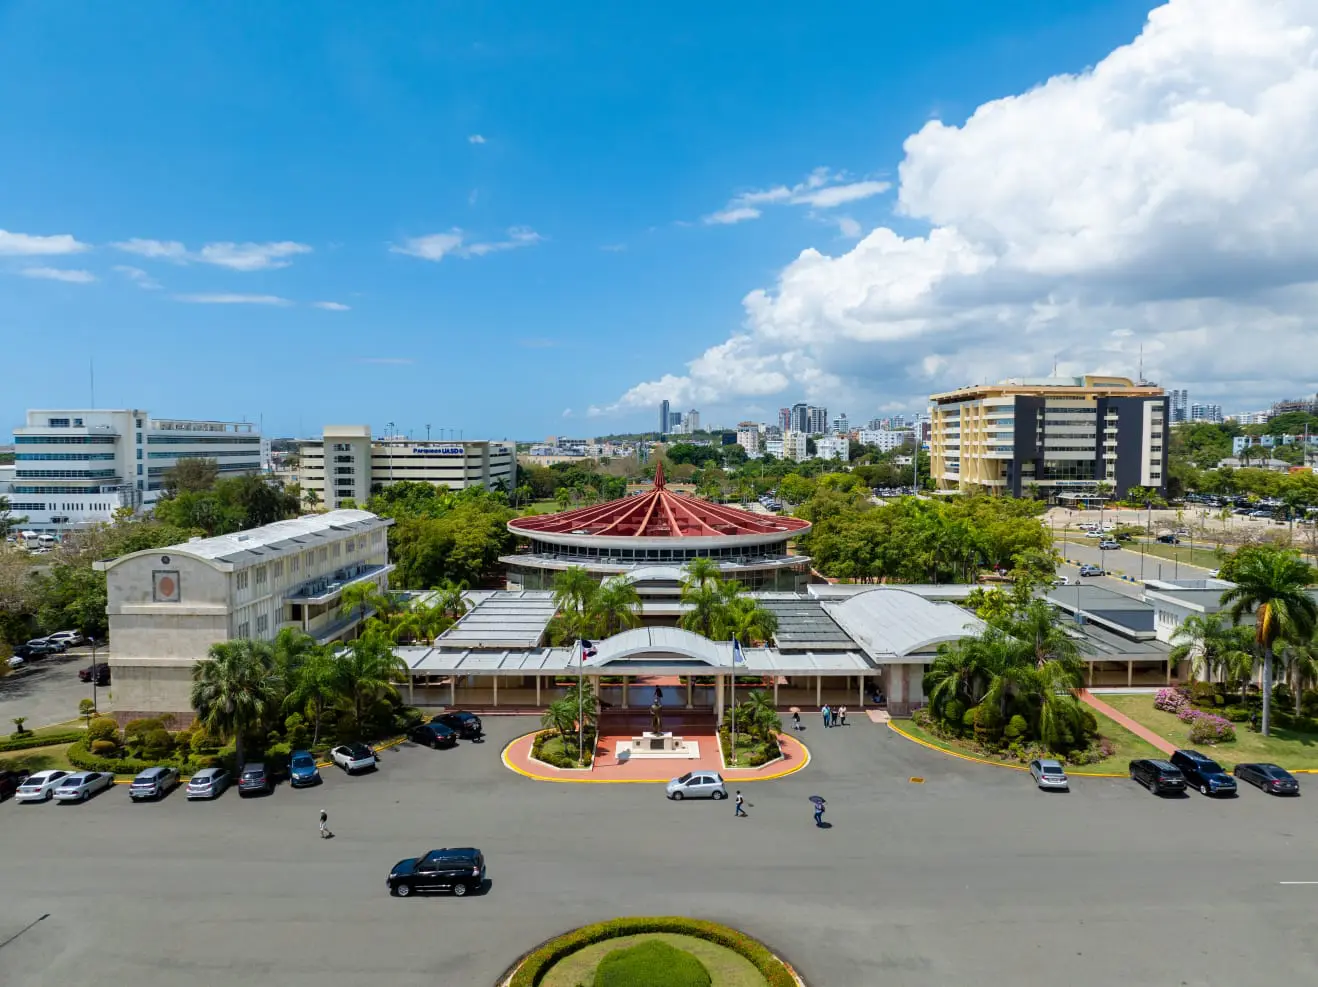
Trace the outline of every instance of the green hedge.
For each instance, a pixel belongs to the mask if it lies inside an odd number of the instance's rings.
[[[77,741],[70,745],[66,755],[71,764],[82,770],[134,775],[144,770],[157,766],[157,762],[139,760],[132,758],[108,758],[95,756],[89,751],[85,737],[80,737]]]
[[[535,759],[559,768],[574,769],[578,767],[576,760],[567,755],[543,750],[546,744],[559,736],[556,730],[545,730],[536,735],[533,741],[531,755]],[[588,731],[584,737],[584,759],[582,767],[589,767],[592,763],[598,735],[593,731]]]
[[[687,935],[705,940],[732,950],[747,959],[765,979],[769,987],[797,987],[797,981],[785,964],[774,956],[766,946],[753,938],[732,928],[710,921],[681,917],[667,916],[620,918],[581,927],[546,942],[523,958],[509,983],[509,987],[538,987],[552,966],[580,949],[609,939],[627,936],[660,933]]]
[[[617,949],[607,954],[599,964],[595,973],[593,987],[650,987],[657,984],[666,987],[710,987],[712,980],[707,970],[696,956],[658,939],[648,939],[628,948]]]
[[[0,741],[0,752],[7,752],[70,743],[83,738],[84,734],[82,730],[71,730],[57,733],[26,735],[20,738],[11,738]]]

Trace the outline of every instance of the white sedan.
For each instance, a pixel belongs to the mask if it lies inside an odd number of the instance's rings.
[[[84,802],[97,792],[111,787],[114,782],[113,774],[102,772],[83,772],[66,776],[55,789],[54,800],[64,802]]]
[[[352,743],[333,748],[330,753],[332,762],[349,773],[375,768],[377,763],[376,753],[369,746],[359,743]]]
[[[62,780],[68,776],[68,772],[60,770],[45,770],[33,774],[24,780],[15,792],[15,802],[42,802],[49,801]]]

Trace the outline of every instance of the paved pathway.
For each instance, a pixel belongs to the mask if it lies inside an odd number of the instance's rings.
[[[1096,697],[1087,690],[1081,690],[1079,694],[1081,700],[1099,712],[1105,715],[1166,754],[1171,754],[1175,749],[1174,745],[1155,733]]]

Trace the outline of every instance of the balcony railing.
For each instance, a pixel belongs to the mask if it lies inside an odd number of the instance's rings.
[[[310,580],[284,596],[285,602],[307,604],[328,602],[349,586],[363,581],[370,580],[395,568],[392,564],[362,564],[344,566],[331,575]]]

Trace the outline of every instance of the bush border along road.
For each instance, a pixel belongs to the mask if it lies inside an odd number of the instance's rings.
[[[762,942],[733,928],[712,921],[676,916],[618,918],[580,927],[550,939],[522,957],[497,982],[498,987],[537,987],[556,962],[587,946],[614,938],[652,933],[680,934],[706,940],[728,948],[747,959],[765,979],[770,987],[805,987],[805,982],[786,961],[776,955]]]

